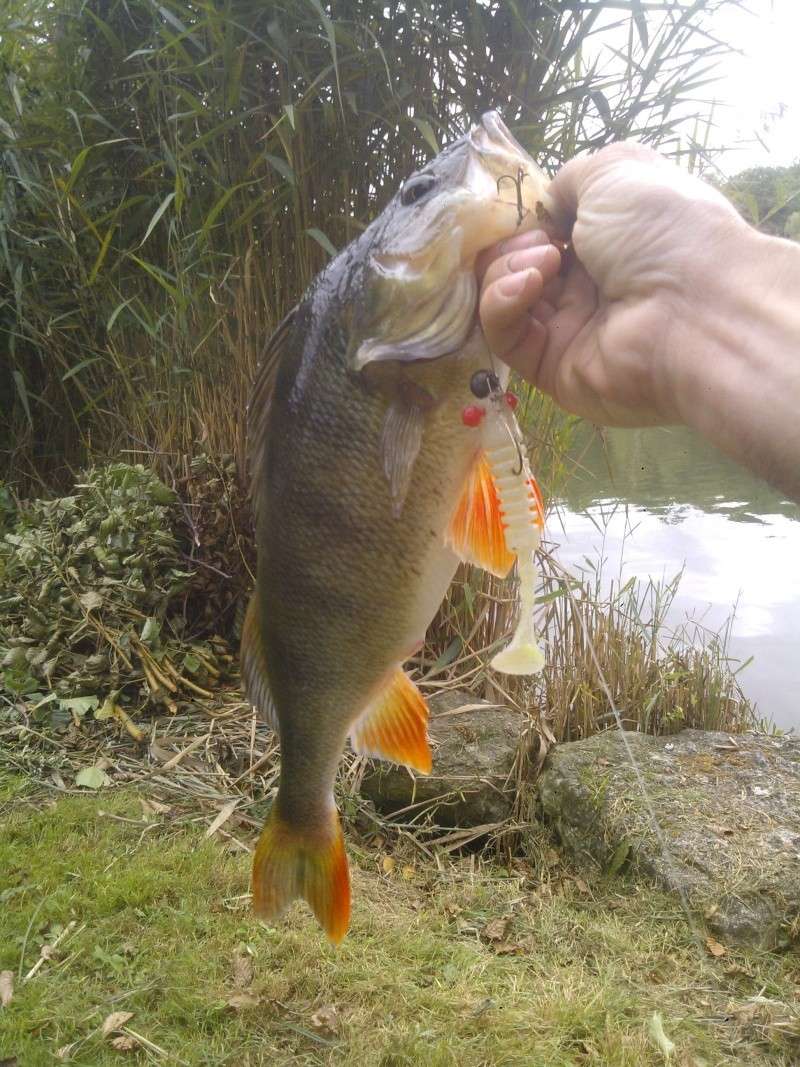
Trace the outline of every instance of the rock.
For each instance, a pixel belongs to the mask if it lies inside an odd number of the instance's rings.
[[[361,785],[361,793],[372,800],[378,810],[389,814],[414,804],[416,812],[430,813],[438,824],[449,826],[474,827],[501,822],[510,816],[515,797],[515,765],[526,721],[520,714],[508,708],[478,700],[470,692],[453,690],[436,695],[429,700],[431,715],[429,730],[433,755],[433,770],[430,776],[418,775],[402,767],[376,761],[371,763]]]
[[[686,730],[669,738],[614,731],[560,746],[550,753],[537,787],[543,815],[554,826],[564,846],[579,860],[592,859],[610,874],[629,864],[645,872],[666,888],[684,895],[724,944],[739,942],[767,948],[784,947],[800,937],[800,738],[741,735]],[[649,806],[625,748],[628,742],[649,798]],[[647,807],[651,807],[661,830],[656,832]]]

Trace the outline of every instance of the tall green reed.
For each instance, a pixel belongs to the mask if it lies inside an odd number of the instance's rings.
[[[402,177],[488,107],[496,107],[543,164],[551,168],[574,153],[627,135],[675,148],[688,113],[700,111],[708,67],[725,48],[701,32],[718,0],[642,5],[636,0],[588,3],[433,1],[418,4],[300,0],[280,4],[251,0],[63,0],[7,0],[0,16],[0,216],[0,334],[5,351],[0,368],[0,473],[20,483],[60,483],[90,455],[130,448],[159,453],[190,451],[199,439],[207,451],[242,452],[241,421],[250,379],[267,336],[316,272],[379,211]]]

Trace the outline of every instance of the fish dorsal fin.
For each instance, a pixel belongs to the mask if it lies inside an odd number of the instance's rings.
[[[250,491],[256,516],[259,512],[264,493],[266,440],[270,409],[278,368],[289,337],[293,329],[298,309],[296,305],[282,320],[269,339],[263,351],[255,377],[247,409],[247,460],[250,479]]]
[[[242,685],[246,697],[271,728],[277,732],[279,728],[276,710],[270,689],[263,644],[257,598],[255,593],[250,600],[243,625],[240,650]]]
[[[418,688],[398,665],[391,673],[385,686],[365,710],[354,726],[350,735],[352,747],[357,753],[375,757],[407,766],[424,774],[431,773],[432,761],[427,735],[428,707]]]
[[[507,546],[500,500],[488,460],[484,452],[480,451],[473,462],[458,504],[450,522],[446,536],[446,542],[464,561],[472,563],[500,578],[507,576],[517,556]]]

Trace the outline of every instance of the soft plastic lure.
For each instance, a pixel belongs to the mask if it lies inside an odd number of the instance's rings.
[[[518,561],[520,602],[518,623],[510,644],[492,659],[491,664],[496,670],[506,673],[524,675],[537,673],[544,667],[544,656],[538,642],[534,623],[535,591],[538,575],[534,556],[542,537],[544,508],[538,485],[532,476],[525,446],[514,413],[517,397],[502,389],[496,376],[489,372],[479,372],[473,377],[472,392],[484,402],[465,407],[462,414],[464,423],[479,430],[484,462],[477,465],[483,468],[482,491],[484,495],[497,495],[486,510],[498,514],[500,529],[492,538],[491,519],[487,520],[487,543],[500,538],[502,545],[485,553],[491,562],[487,569],[502,575],[509,570],[515,555]]]

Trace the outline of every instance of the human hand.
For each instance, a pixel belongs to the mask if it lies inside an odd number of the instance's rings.
[[[629,426],[688,421],[686,409],[696,380],[697,347],[686,335],[710,305],[720,305],[725,275],[746,266],[748,227],[721,193],[641,145],[618,144],[567,164],[554,179],[549,192],[574,224],[569,248],[564,252],[541,231],[522,234],[484,253],[477,267],[483,283],[479,314],[490,349],[538,387],[551,394],[562,407],[602,424]]]

